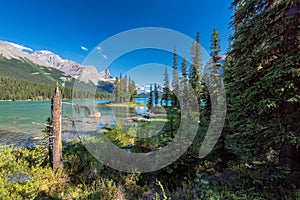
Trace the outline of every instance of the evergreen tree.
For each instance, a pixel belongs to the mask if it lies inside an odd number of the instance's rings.
[[[168,70],[168,66],[165,67],[164,78],[164,85],[163,92],[161,100],[161,104],[162,106],[164,101],[165,102],[164,106],[166,107],[168,106],[168,102],[170,99],[170,86],[169,79]]]
[[[209,87],[210,92],[208,94],[208,89],[207,87],[203,89],[203,96],[207,103],[206,109],[208,113],[209,116],[210,114],[209,109],[214,108],[215,108],[217,103],[217,99],[219,96],[219,92],[220,92],[219,88],[221,88],[221,81],[220,74],[218,68],[223,65],[221,65],[220,61],[221,57],[220,57],[219,53],[221,49],[220,48],[219,33],[215,27],[214,29],[211,38],[211,43],[210,50],[211,50],[210,54],[211,58],[209,63],[208,66],[207,73],[205,73],[205,85]]]
[[[186,104],[188,100],[188,88],[187,84],[188,84],[187,74],[188,76],[187,71],[187,67],[186,58],[184,58],[181,64],[182,72],[181,89],[182,90],[181,93],[183,102]]]
[[[282,165],[292,168],[300,168],[299,151],[300,125],[299,121],[300,111],[300,75],[299,71],[300,61],[299,57],[300,51],[299,14],[299,2],[295,1],[286,1],[282,0],[276,1],[264,0],[258,1],[250,0],[246,1],[242,0],[235,0],[232,5],[235,9],[232,24],[234,30],[233,41],[229,55],[230,59],[225,68],[225,77],[227,92],[227,98],[229,110],[228,116],[229,128],[227,137],[229,146],[247,162],[254,160],[270,161],[266,155],[272,150],[274,151]]]
[[[117,76],[114,82],[114,89],[115,87],[114,92],[114,100],[117,102],[119,102],[120,97],[118,96],[120,95],[119,92],[120,87],[119,86],[119,80]]]
[[[158,91],[158,87],[156,83],[154,85],[154,102],[156,107],[158,104],[158,100],[159,96]]]
[[[129,101],[132,102],[134,102],[134,98],[136,97],[137,93],[136,85],[134,81],[135,80],[130,80],[129,83],[129,91],[130,97]]]
[[[212,61],[215,67],[219,67],[221,66],[220,62],[219,62],[221,58],[219,54],[220,50],[221,52],[219,37],[219,33],[216,28],[214,28],[213,33],[211,37],[211,42],[210,51],[211,49],[210,55],[212,59]]]
[[[203,96],[206,104],[201,122],[208,122],[212,115],[216,114],[217,111],[221,104],[221,110],[225,105],[224,98],[225,94],[222,91],[223,86],[221,77],[219,71],[219,67],[223,66],[220,62],[221,57],[220,57],[219,53],[221,49],[219,39],[219,34],[216,28],[214,28],[211,38],[210,53],[211,58],[207,66],[206,71],[204,75],[204,79]],[[223,167],[227,167],[228,161],[228,151],[225,146],[225,136],[224,131],[220,136],[218,142],[214,148],[214,152],[220,159],[220,165]]]
[[[120,89],[118,91],[119,95],[118,93],[119,98],[117,102],[123,102],[123,98],[124,94],[123,85],[124,85],[122,79],[122,73],[120,73],[118,85],[117,87]]]
[[[135,97],[137,94],[136,86],[134,80],[130,80],[132,79],[126,75],[123,78],[121,74],[120,75],[120,79],[117,77],[114,83],[115,90],[114,91],[114,98],[116,102],[121,102],[119,103],[126,102],[133,102]]]
[[[192,44],[191,52],[192,60],[192,64],[190,68],[190,72],[189,79],[191,87],[193,88],[195,93],[197,96],[198,102],[202,101],[201,100],[202,87],[201,82],[201,76],[200,71],[202,66],[201,47],[202,49],[200,42],[200,34],[198,31],[196,38],[196,44],[194,41]]]
[[[129,90],[129,86],[128,82],[129,82],[127,75],[128,74],[125,74],[124,79],[124,100],[122,101],[127,102],[129,102],[129,94],[130,96]]]
[[[173,91],[171,97],[172,106],[174,107],[178,107],[179,105],[178,99],[177,99],[176,95],[179,95],[179,81],[178,72],[177,57],[176,46],[174,47],[173,60],[173,78],[172,83]]]
[[[153,93],[152,84],[150,84],[150,91],[148,99],[147,107],[150,109],[153,105]]]

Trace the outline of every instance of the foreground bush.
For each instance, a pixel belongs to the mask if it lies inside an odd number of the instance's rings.
[[[17,149],[5,148],[0,151],[0,199],[105,199],[109,200],[114,199],[177,199],[295,199],[300,198],[300,192],[298,183],[299,174],[262,163],[251,163],[242,165],[237,162],[230,162],[226,169],[220,167],[220,159],[201,160],[189,162],[191,154],[189,151],[181,158],[168,167],[152,173],[136,174],[126,173],[115,170],[105,166],[94,158],[79,141],[65,146],[63,150],[64,162],[63,169],[55,174],[53,173],[48,161],[48,149],[45,147],[39,147],[32,149]]]

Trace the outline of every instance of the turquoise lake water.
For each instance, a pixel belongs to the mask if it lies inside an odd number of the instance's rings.
[[[45,124],[47,119],[47,118],[51,116],[51,101],[10,101],[8,102],[0,102],[0,145],[9,144],[26,143],[28,140],[28,138],[34,138],[42,135],[42,130],[46,127],[36,124]],[[72,101],[76,103],[76,104],[88,106],[91,111],[97,111],[101,113],[101,117],[98,122],[109,123],[113,123],[113,121],[123,118],[127,118],[146,111],[147,109],[143,107],[110,107],[103,104],[109,100],[81,100],[79,101]],[[72,106],[67,104],[63,104],[63,114],[62,118],[69,117],[73,118],[73,111]],[[144,104],[148,102],[146,98],[136,98],[136,102]],[[95,131],[97,127],[95,123]],[[71,102],[70,100],[65,102]],[[63,129],[67,127],[62,127]]]

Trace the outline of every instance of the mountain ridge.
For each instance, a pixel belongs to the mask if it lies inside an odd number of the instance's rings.
[[[98,85],[99,81],[101,81],[113,83],[115,79],[111,75],[107,68],[105,71],[99,73],[96,68],[97,67],[91,66],[84,66],[74,61],[61,58],[58,54],[53,53],[52,51],[46,50],[40,50],[34,51],[27,47],[17,44],[6,41],[0,41],[0,55],[8,59],[15,59],[20,60],[24,59],[30,61],[35,64],[47,67],[51,67],[57,69],[74,78],[83,82],[87,83],[91,82],[95,85]],[[33,53],[27,53],[31,51]]]

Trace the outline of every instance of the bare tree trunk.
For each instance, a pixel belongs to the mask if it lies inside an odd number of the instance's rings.
[[[53,95],[51,102],[51,108],[52,128],[52,137],[53,143],[52,158],[53,170],[55,171],[61,166],[62,160],[62,144],[61,125],[61,97],[58,85],[58,83],[56,83],[56,88]]]

